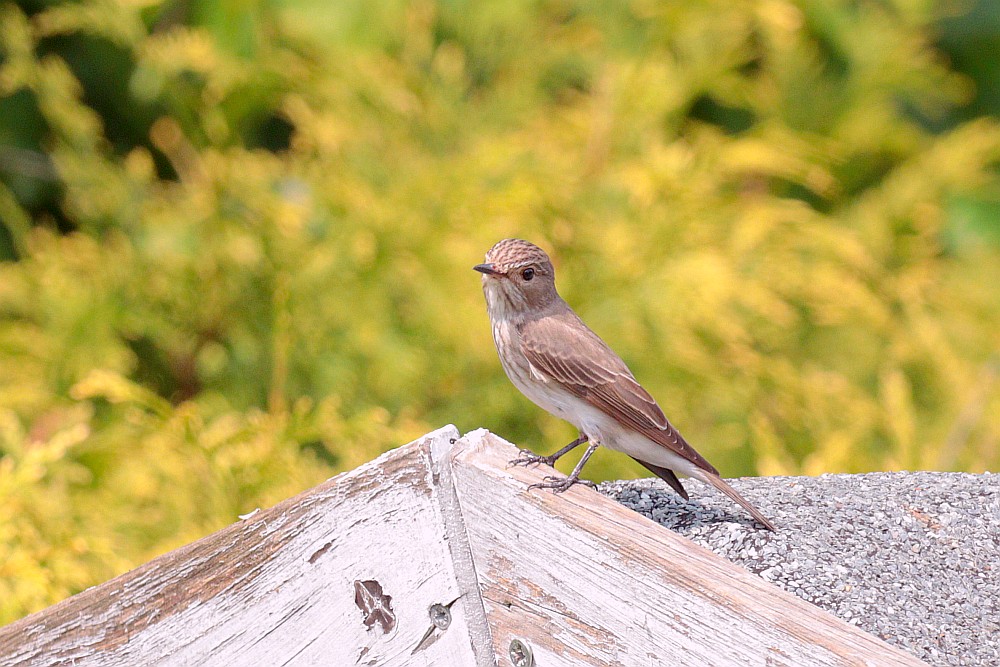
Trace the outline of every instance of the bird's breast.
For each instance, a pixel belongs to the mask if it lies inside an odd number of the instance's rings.
[[[557,382],[547,380],[535,371],[521,349],[520,335],[515,324],[508,321],[495,321],[493,325],[493,337],[503,369],[515,387],[534,403],[551,414],[572,423],[582,430],[585,424],[593,425],[595,420],[594,409]]]

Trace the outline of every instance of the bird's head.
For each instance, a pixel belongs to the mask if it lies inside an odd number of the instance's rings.
[[[491,319],[524,319],[535,313],[545,312],[550,306],[560,301],[554,282],[554,268],[548,256],[541,248],[527,241],[516,239],[505,239],[494,245],[486,254],[484,263],[472,267],[483,274],[482,282]]]

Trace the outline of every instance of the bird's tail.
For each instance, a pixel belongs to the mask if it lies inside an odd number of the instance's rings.
[[[755,520],[771,531],[777,531],[774,526],[760,511],[720,477],[704,471],[698,471],[702,473],[696,476],[699,480],[709,483],[741,506],[751,514]]]

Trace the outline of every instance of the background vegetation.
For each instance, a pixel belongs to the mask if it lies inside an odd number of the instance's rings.
[[[810,474],[908,468],[982,471],[1000,465],[1000,226],[1000,123],[1000,10],[987,0],[977,6],[919,0],[706,0],[691,2],[552,0],[379,2],[299,0],[0,2],[0,622],[13,620],[231,522],[448,422],[464,430],[483,426],[535,450],[552,451],[576,435],[511,388],[495,359],[475,264],[496,240],[513,235],[535,240],[555,255],[563,295],[625,358],[688,438],[727,474]],[[643,474],[622,457],[604,453],[587,471],[596,479]]]

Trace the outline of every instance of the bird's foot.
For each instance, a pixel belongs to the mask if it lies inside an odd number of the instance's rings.
[[[533,465],[541,463],[554,467],[556,461],[581,444],[588,441],[588,436],[581,434],[578,438],[552,454],[547,456],[538,455],[526,449],[519,449],[520,456],[517,459],[510,461],[510,465]]]
[[[533,488],[550,489],[555,493],[560,493],[564,492],[576,484],[581,484],[589,487],[595,489],[597,488],[597,484],[589,480],[584,480],[572,475],[567,477],[548,476],[544,477],[542,482],[531,484],[528,488],[529,492]]]
[[[524,465],[522,466],[535,465],[540,463],[553,467],[558,457],[553,455],[546,456],[538,455],[526,449],[520,449],[518,458],[509,461],[509,465],[513,466]]]

